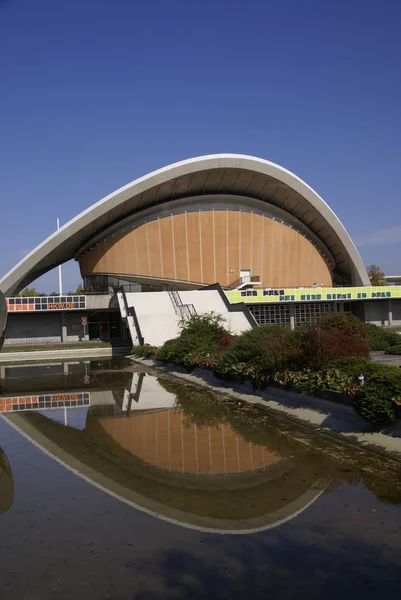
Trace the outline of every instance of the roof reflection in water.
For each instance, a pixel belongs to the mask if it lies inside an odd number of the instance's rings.
[[[321,479],[312,465],[297,463],[292,456],[284,456],[281,452],[263,445],[246,441],[227,420],[216,415],[213,419],[208,413],[200,417],[184,406],[189,393],[186,389],[179,392],[165,379],[139,372],[129,373],[125,371],[120,373],[125,385],[102,391],[101,405],[96,402],[96,394],[90,391],[90,406],[82,409],[87,411],[85,427],[81,430],[64,424],[52,416],[57,412],[30,411],[10,413],[5,417],[13,426],[52,456],[78,475],[122,501],[150,514],[186,527],[222,533],[250,533],[276,526],[294,517],[312,503],[323,491],[327,482]]]

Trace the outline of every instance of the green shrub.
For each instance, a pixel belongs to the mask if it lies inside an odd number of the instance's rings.
[[[330,313],[324,316],[319,320],[318,325],[321,329],[340,331],[345,334],[353,337],[357,337],[363,340],[367,340],[367,333],[365,325],[355,316],[351,314],[343,312],[344,313]]]
[[[385,352],[386,354],[391,355],[401,355],[401,343],[397,344],[399,345],[395,345],[388,348]],[[397,336],[400,337],[401,337],[401,336]]]
[[[298,361],[301,353],[300,346],[300,335],[299,331],[293,331],[277,326],[264,326],[247,331],[233,340],[229,348],[223,353],[221,363],[222,367],[227,369],[231,366],[241,364],[246,364],[270,373],[276,370],[292,366]]]
[[[355,395],[359,387],[353,381],[351,376],[334,367],[329,367],[325,369],[317,371],[288,371],[274,373],[273,382],[288,387],[294,387],[303,394],[312,395],[322,391],[330,390],[339,392],[346,395]]]
[[[350,358],[332,362],[332,366],[351,376],[353,382],[357,383],[359,374],[364,374],[364,386],[359,388],[355,400],[354,407],[356,412],[368,420],[376,424],[387,424],[391,422],[395,419],[395,409],[397,404],[401,399],[401,370],[395,367],[350,357]]]
[[[385,351],[389,349],[393,346],[401,344],[401,337],[394,331],[390,330],[371,324],[365,324],[366,332],[367,330],[369,349],[372,351]]]
[[[262,347],[266,339],[281,328],[277,326],[261,326],[247,331],[238,336],[224,353],[223,358],[223,364],[228,365],[233,364],[254,362],[260,355]]]
[[[356,397],[354,403],[354,409],[358,414],[367,420],[377,425],[386,425],[392,423],[395,419],[395,411],[396,405],[393,399],[385,392],[379,393],[376,386],[372,385],[363,389],[363,392]]]
[[[212,313],[201,315],[196,315],[187,320],[182,320],[180,324],[181,331],[179,337],[175,339],[167,341],[159,350],[157,356],[159,360],[183,365],[187,368],[191,368],[197,365],[199,357],[216,356],[220,351],[220,345],[222,338],[230,337],[229,332],[223,327],[223,318],[219,315]]]
[[[342,357],[355,356],[365,358],[369,358],[369,350],[366,335],[362,336],[358,334],[346,333],[343,329],[323,328],[319,323],[304,330],[302,334],[302,355],[304,365],[316,369],[320,369],[324,367],[331,361]]]
[[[158,352],[157,358],[162,361],[176,363],[178,364],[185,359],[186,356],[191,352],[191,348],[184,348],[184,345],[181,343],[179,338],[175,338],[177,339],[172,339],[165,342]]]
[[[144,358],[148,358],[150,356],[154,355],[158,349],[155,347],[149,344],[146,344],[142,345],[134,346],[131,351],[133,355]]]
[[[364,358],[360,357],[355,357],[351,356],[349,357],[345,357],[330,361],[327,366],[330,368],[337,368],[343,373],[348,375],[357,382],[359,373],[366,374],[370,365],[370,361]]]

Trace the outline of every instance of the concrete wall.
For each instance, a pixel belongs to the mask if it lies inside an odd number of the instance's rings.
[[[385,300],[383,301],[364,302],[365,310],[365,322],[366,322],[380,326],[389,326],[389,302]]]
[[[87,307],[89,310],[110,309],[117,308],[117,303],[114,295],[108,294],[99,294],[95,295],[86,295],[87,303]]]
[[[71,342],[76,341],[83,339],[88,340],[88,327],[86,327],[86,335],[84,338],[84,329],[81,323],[81,317],[88,314],[83,312],[67,312],[61,313],[63,324],[66,329],[63,341]]]
[[[88,314],[83,311],[72,312],[60,311],[61,312],[19,313],[17,314],[9,313],[8,318],[7,337],[6,335],[5,345],[32,343],[51,342],[60,342],[64,341],[71,342],[78,341],[83,334],[83,328],[81,324],[81,316]]]
[[[5,345],[12,344],[18,344],[38,342],[61,342],[61,322],[60,313],[48,313],[44,312],[40,314],[30,313],[20,314],[14,314],[10,313],[8,317],[8,325]]]
[[[401,300],[393,300],[395,299],[391,300],[392,320],[392,325],[401,326]]]

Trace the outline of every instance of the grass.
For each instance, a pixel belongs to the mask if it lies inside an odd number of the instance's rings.
[[[4,346],[0,354],[20,352],[46,351],[57,350],[71,350],[78,349],[101,348],[107,348],[116,345],[109,342],[95,341],[93,342],[62,343],[25,344],[21,344]]]

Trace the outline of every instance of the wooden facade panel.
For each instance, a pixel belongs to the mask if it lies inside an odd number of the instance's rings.
[[[272,283],[272,287],[278,287],[277,283],[280,279],[281,271],[281,261],[282,233],[279,224],[275,221],[271,221],[271,231],[273,243],[272,255],[271,270],[270,274]]]
[[[169,279],[174,279],[175,270],[174,267],[173,244],[172,222],[171,217],[167,217],[159,220],[162,249],[163,276]]]
[[[264,219],[252,213],[251,218],[251,228],[252,232],[251,247],[251,264],[252,274],[261,276],[262,272],[261,266],[262,260],[262,229]]]
[[[111,272],[118,272],[120,268],[124,269],[123,273],[128,272],[136,273],[140,270],[139,265],[139,253],[137,250],[137,237],[135,230],[123,236],[119,242],[113,245],[109,252],[110,262],[109,267]],[[109,272],[106,267],[105,272]]]
[[[153,221],[146,225],[147,235],[148,250],[149,254],[150,270],[151,275],[157,277],[162,277],[161,258],[161,253],[159,235],[159,228],[158,221]]]
[[[174,234],[174,248],[176,268],[176,279],[183,280],[188,280],[188,270],[186,232],[186,213],[174,216],[173,220]]]
[[[296,281],[296,277],[294,277],[294,267],[297,263],[297,238],[300,236],[292,229],[289,238],[289,244],[287,266],[287,279],[286,279],[288,287],[292,287]]]
[[[240,262],[239,269],[251,269],[251,213],[242,211],[240,213],[240,231],[241,235],[240,240]]]
[[[322,257],[312,243],[293,229],[281,223],[258,214],[224,210],[220,211],[199,211],[170,216],[137,227],[112,243],[108,241],[100,243],[80,259],[81,274],[101,273],[139,275],[209,284],[218,282],[226,286],[237,280],[241,269],[251,268],[252,274],[261,276],[262,287],[283,288],[287,287],[310,286],[315,282],[323,286],[332,286],[330,270]]]
[[[139,273],[145,275],[150,275],[149,263],[148,248],[147,237],[146,232],[147,226],[143,226],[135,229],[127,238],[133,236],[136,244],[136,249],[138,260],[138,265]]]
[[[307,281],[311,281],[311,261],[312,251],[310,251],[308,246],[311,246],[310,242],[301,236],[298,246],[298,265],[300,273],[299,277]],[[309,283],[312,285],[313,281]]]
[[[227,261],[228,257],[227,217],[229,211],[215,211],[214,215],[215,229],[215,250],[216,272],[216,281],[223,285],[229,285],[229,277]]]
[[[189,281],[200,282],[201,278],[200,244],[200,219],[199,212],[192,212],[187,214],[188,247],[189,267]]]
[[[229,284],[235,281],[239,278],[239,270],[240,266],[239,255],[239,223],[240,213],[237,211],[230,211],[228,214],[228,257]]]
[[[202,252],[202,283],[215,283],[214,255],[215,251],[214,242],[214,226],[213,211],[202,211],[200,214],[201,238]]]

